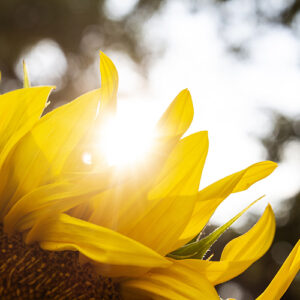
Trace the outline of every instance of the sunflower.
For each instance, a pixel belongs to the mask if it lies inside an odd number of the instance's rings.
[[[226,244],[219,261],[205,260],[205,255],[211,246],[230,225],[246,211],[249,207],[207,236],[201,239],[201,232],[220,203],[233,193],[244,191],[253,184],[271,174],[276,167],[275,163],[268,161],[257,163],[224,178],[199,191],[199,185],[208,149],[208,132],[198,132],[183,138],[193,119],[193,105],[188,89],[180,92],[157,123],[146,158],[130,165],[119,166],[109,163],[104,142],[110,121],[114,119],[117,101],[118,75],[115,66],[107,56],[100,53],[101,88],[87,93],[41,117],[49,95],[53,87],[30,87],[26,69],[24,64],[24,88],[0,96],[1,121],[0,133],[0,220],[3,225],[2,242],[3,264],[0,269],[2,275],[0,290],[2,297],[54,298],[61,299],[75,298],[130,299],[220,299],[214,286],[239,275],[267,251],[273,240],[276,220],[269,204],[258,222],[247,232]],[[299,241],[272,282],[259,299],[280,299],[300,268],[300,247]],[[23,279],[13,280],[21,272]]]

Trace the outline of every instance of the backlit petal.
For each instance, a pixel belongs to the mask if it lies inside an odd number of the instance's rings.
[[[18,201],[10,210],[4,218],[4,228],[6,232],[11,234],[16,231],[24,231],[32,227],[39,218],[46,216],[53,211],[60,213],[67,211],[76,206],[87,201],[95,194],[110,188],[117,183],[111,179],[113,170],[106,170],[101,173],[87,174],[83,174],[78,178],[70,180],[61,181],[50,184],[44,185],[27,194]]]
[[[181,245],[188,241],[200,232],[205,226],[216,209],[224,199],[225,199],[232,193],[244,190],[248,188],[253,184],[271,174],[278,164],[268,161],[263,162],[254,164],[243,170],[228,176],[210,185],[199,192],[197,201],[193,215],[187,227],[181,237],[181,241],[177,245]]]
[[[59,251],[64,250],[77,250],[92,261],[107,265],[106,275],[113,276],[113,274],[109,274],[109,265],[124,267],[127,274],[121,274],[124,276],[129,276],[139,268],[141,272],[153,267],[166,267],[172,264],[168,260],[145,246],[112,230],[63,214],[57,215],[56,214],[42,219],[33,227],[26,237],[26,243],[31,243],[37,240],[43,249]]]
[[[157,131],[159,136],[163,137],[167,139],[173,139],[171,138],[179,139],[185,132],[189,127],[192,121],[194,113],[192,99],[189,91],[186,89],[181,91],[169,106],[159,121],[157,125]]]
[[[147,296],[152,299],[187,300],[204,300],[208,299],[215,300],[213,299],[219,300],[218,294],[214,288],[205,278],[205,277],[195,270],[189,268],[178,261],[173,261],[173,265],[168,268],[162,269],[155,269],[144,275],[139,278],[129,280],[121,283],[122,292],[127,294],[127,298],[131,294],[133,295],[138,293],[142,299]]]
[[[220,261],[198,260],[192,259],[180,261],[185,265],[198,271],[202,274],[207,277],[207,279],[215,285],[229,280],[237,276],[243,272],[252,264],[262,256],[269,248],[273,240],[275,229],[275,217],[270,205],[268,205],[259,221],[246,233],[228,243],[223,250]]]
[[[266,208],[264,213],[260,219],[249,231],[242,235],[234,239],[227,244],[224,249],[221,256],[221,260],[227,261],[240,260],[255,259],[256,260],[264,254],[269,248],[272,242],[274,237],[276,224],[275,223],[275,217],[272,209],[269,204]]]
[[[191,216],[195,202],[195,196],[176,196],[178,197],[173,197],[161,199],[157,204],[144,215],[141,215],[139,222],[133,221],[135,225],[132,230],[125,233],[130,237],[154,249],[160,254],[165,255],[174,249],[174,243],[178,238],[184,229],[185,226]]]
[[[114,196],[110,195],[103,196],[99,201],[99,205],[96,212],[90,220],[102,225],[118,231],[154,249],[161,254],[167,254],[173,247],[174,243],[178,238],[184,229],[192,213],[195,202],[203,167],[208,149],[208,145],[207,132],[200,132],[189,136],[180,141],[171,153],[157,179],[154,183],[154,187],[148,196],[142,193],[142,189],[140,185],[133,186],[134,190],[125,192],[123,191],[116,192]],[[125,195],[124,200],[118,195]]]
[[[207,132],[205,131],[193,134],[181,140],[171,153],[163,167],[157,179],[154,187],[150,192],[148,196],[151,199],[157,199],[169,196],[195,195],[198,190],[201,176],[208,150],[208,139]]]
[[[272,281],[266,289],[257,299],[260,300],[267,300],[272,299],[277,300],[281,299],[287,289],[300,269],[300,240],[299,240],[278,272]]]
[[[181,140],[171,153],[148,196],[150,203],[148,210],[141,211],[133,218],[128,218],[127,223],[131,223],[131,230],[125,234],[147,245],[164,255],[172,250],[176,241],[183,231],[191,216],[195,203],[196,197],[203,168],[208,149],[208,143],[207,132],[198,132]]]
[[[194,204],[204,163],[208,148],[207,132],[199,132],[181,140],[173,150],[165,163],[161,172],[157,175],[152,173],[150,168],[146,169],[146,173],[136,177],[132,176],[130,185],[116,187],[115,191],[109,191],[101,195],[97,199],[97,205],[90,219],[97,224],[108,227],[130,236],[133,234],[136,239],[151,245],[151,241],[156,240],[158,237],[153,233],[162,230],[162,223],[172,228],[174,235],[170,234],[163,243],[169,244],[169,241],[177,238],[177,234],[181,233],[187,221],[191,214]],[[147,228],[152,231],[152,235],[147,235],[139,230],[142,228]],[[178,210],[183,211],[181,218],[178,218]],[[152,184],[154,187],[148,196],[147,193]],[[175,226],[171,221],[167,221],[176,219]],[[166,246],[160,246],[161,251]],[[186,197],[192,193],[193,197]],[[176,196],[184,196],[177,199]],[[164,219],[160,218],[164,213]],[[155,225],[153,222],[154,218],[156,221]],[[183,203],[174,203],[177,201]]]
[[[0,184],[0,191],[2,195],[2,205],[0,212],[5,215],[15,202],[21,197],[34,189],[40,185],[47,183],[59,175],[67,158],[87,131],[93,124],[93,120],[95,120],[97,107],[100,98],[99,89],[83,95],[72,102],[61,107],[45,115],[20,141],[13,150],[8,158],[4,163],[1,175],[3,179]],[[11,168],[12,164],[16,167]]]
[[[28,75],[27,67],[24,59],[23,61],[23,75],[24,73],[23,84],[24,88],[29,88],[31,86],[30,83]]]
[[[221,226],[216,229],[208,235],[203,238],[198,239],[198,235],[191,241],[187,244],[171,252],[167,256],[178,260],[187,259],[193,259],[191,258],[202,259],[207,252],[212,246],[229,227],[238,219],[253,205],[263,197],[260,197],[232,218],[227,222]]]
[[[238,184],[234,187],[233,193],[243,191],[247,189],[252,185],[262,179],[268,176],[274,171],[277,166],[278,165],[274,162],[270,161],[266,161],[258,163],[257,163],[247,168],[241,179]]]
[[[0,166],[2,166],[3,162],[12,148],[20,139],[39,119],[43,111],[48,98],[49,94],[53,87],[35,87],[33,88],[20,89],[1,95],[0,96],[0,109],[1,113],[0,126]]]
[[[107,109],[113,112],[116,108],[117,100],[116,95],[117,97],[118,83],[118,75],[117,70],[113,63],[108,56],[107,56],[102,52],[100,52],[100,62],[101,84],[101,110],[105,110]]]

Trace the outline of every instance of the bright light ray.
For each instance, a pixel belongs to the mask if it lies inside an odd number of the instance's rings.
[[[105,125],[101,130],[101,148],[108,164],[112,166],[123,167],[136,165],[146,161],[147,157],[153,146],[154,140],[154,135],[153,122],[143,114],[143,117],[130,114],[130,112],[126,113],[122,110],[122,114],[116,114],[116,116],[107,121]]]
[[[90,165],[92,164],[92,157],[90,153],[88,152],[84,152],[82,156],[82,160],[85,164]]]

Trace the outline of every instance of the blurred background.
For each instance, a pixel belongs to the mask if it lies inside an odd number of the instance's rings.
[[[277,230],[275,240],[269,252],[242,275],[230,282],[219,286],[218,290],[222,298],[231,297],[244,300],[253,299],[261,293],[273,277],[299,237],[300,227],[300,19],[300,0],[190,0],[183,1],[169,0],[54,0],[50,1],[28,0],[1,0],[0,5],[0,68],[2,72],[1,93],[22,87],[22,59],[26,60],[32,85],[56,85],[56,91],[50,96],[51,104],[49,110],[71,100],[81,94],[100,85],[98,50],[102,50],[113,59],[118,69],[120,78],[119,109],[126,117],[129,113],[140,122],[154,122],[181,89],[190,88],[195,108],[195,117],[189,133],[199,130],[209,130],[210,147],[201,187],[260,160],[270,159],[279,163],[278,169],[268,178],[244,193],[232,196],[217,211],[206,231],[210,231],[214,226],[222,224],[248,204],[263,194],[268,195],[220,239],[214,249],[217,254],[228,240],[246,231],[256,221],[269,201],[274,208],[277,221]],[[298,275],[283,299],[300,299],[300,276]]]

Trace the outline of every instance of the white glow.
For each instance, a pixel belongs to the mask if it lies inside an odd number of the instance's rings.
[[[65,55],[61,47],[54,40],[50,39],[41,40],[31,47],[24,50],[21,54],[15,67],[15,71],[20,80],[23,80],[23,69],[22,62],[24,58],[28,67],[29,79],[33,85],[45,85],[51,84],[58,85],[57,88],[59,88],[61,83],[61,79],[66,72],[67,68],[67,60]]]
[[[137,117],[131,116],[127,115],[117,115],[108,121],[101,134],[101,147],[107,160],[108,164],[120,167],[135,165],[142,162],[147,159],[147,155],[150,151],[153,144],[153,140],[154,136],[151,122],[147,121],[147,117],[142,120]]]
[[[82,156],[82,160],[85,164],[90,165],[92,164],[92,157],[91,153],[87,152],[84,152]]]
[[[121,20],[132,11],[137,3],[137,0],[125,0],[121,1],[115,0],[106,0],[104,4],[104,10],[107,16],[113,20]]]

